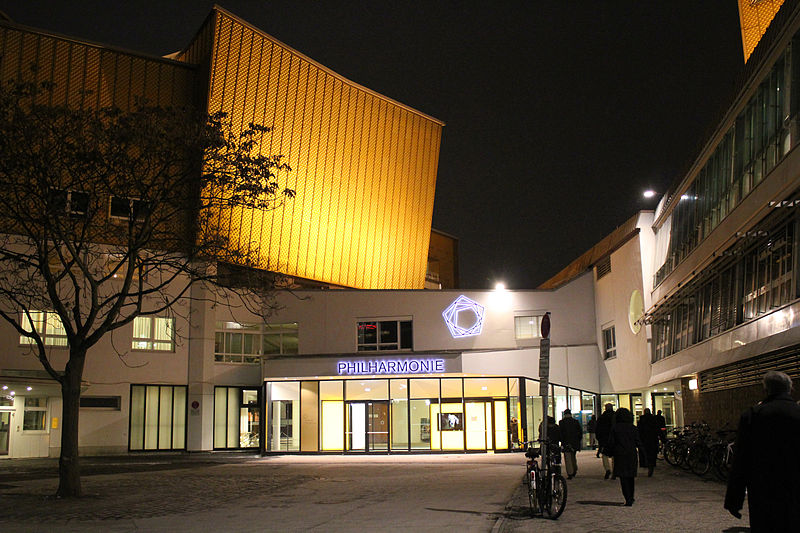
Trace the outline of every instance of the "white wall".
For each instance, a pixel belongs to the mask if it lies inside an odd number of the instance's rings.
[[[603,352],[603,341],[602,330],[614,325],[616,336],[616,357],[604,361],[603,365],[606,375],[603,380],[603,392],[618,392],[631,391],[647,387],[650,380],[650,361],[648,341],[648,329],[643,327],[636,333],[632,330],[629,320],[629,312],[631,297],[634,289],[644,294],[642,255],[640,245],[641,232],[611,254],[611,272],[595,282],[596,296],[595,300],[597,324],[596,337],[598,346]]]
[[[551,313],[551,338],[554,345],[582,345],[595,344],[594,298],[591,273],[588,273],[556,291],[357,291],[353,290],[299,291],[293,295],[282,295],[279,302],[285,307],[274,315],[271,322],[299,322],[300,354],[353,353],[357,347],[357,322],[361,320],[396,317],[411,317],[413,321],[414,351],[468,350],[492,350],[513,349],[538,346],[538,340],[516,341],[514,334],[514,315]],[[452,338],[441,314],[456,298],[462,294],[484,306],[485,316],[482,332],[479,336]],[[218,320],[223,320],[224,308],[219,308]]]

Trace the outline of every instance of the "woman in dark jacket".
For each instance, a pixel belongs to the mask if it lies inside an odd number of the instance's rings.
[[[619,408],[616,413],[616,422],[611,430],[608,441],[608,448],[614,459],[613,473],[615,477],[619,477],[626,506],[631,506],[634,501],[634,480],[637,473],[639,451],[644,449],[637,429],[633,424],[633,415],[627,408]]]
[[[648,476],[652,477],[654,470],[658,451],[659,437],[660,429],[656,418],[651,412],[649,408],[645,408],[644,413],[640,418],[638,424],[638,428],[639,434],[645,449],[644,459],[641,466],[648,468]]]

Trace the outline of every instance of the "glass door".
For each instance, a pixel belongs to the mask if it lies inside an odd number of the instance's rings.
[[[465,405],[466,411],[466,444],[467,450],[485,450],[491,446],[491,439],[487,444],[487,439],[489,435],[487,428],[486,408],[487,402],[467,401]]]
[[[382,401],[378,402],[367,402],[367,439],[368,451],[388,451],[389,435],[389,407],[388,402]]]
[[[10,423],[11,412],[9,411],[0,411],[0,456],[8,455],[9,451]]]
[[[389,435],[389,410],[388,401],[375,401],[371,402],[349,402],[347,412],[347,450],[366,452],[373,451],[388,451]]]

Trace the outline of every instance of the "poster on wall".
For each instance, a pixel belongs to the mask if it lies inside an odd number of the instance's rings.
[[[441,431],[459,431],[463,430],[463,420],[462,413],[439,413],[439,425]]]

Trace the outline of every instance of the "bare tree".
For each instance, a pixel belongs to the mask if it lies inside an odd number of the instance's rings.
[[[218,283],[218,265],[258,266],[248,244],[230,236],[229,218],[240,209],[276,209],[295,194],[285,183],[290,168],[277,156],[260,155],[260,142],[270,128],[255,124],[236,132],[224,114],[209,116],[191,110],[140,105],[127,112],[116,108],[78,109],[46,104],[50,86],[16,82],[0,88],[0,313],[31,346],[45,370],[61,385],[63,404],[58,497],[77,497],[81,494],[78,446],[79,401],[82,378],[88,350],[110,332],[133,322],[136,317],[162,313],[189,296],[189,288],[195,283]],[[265,276],[255,276],[235,289],[262,309],[269,309],[274,287]],[[69,353],[65,367],[57,369],[42,331],[48,319],[63,329]]]

